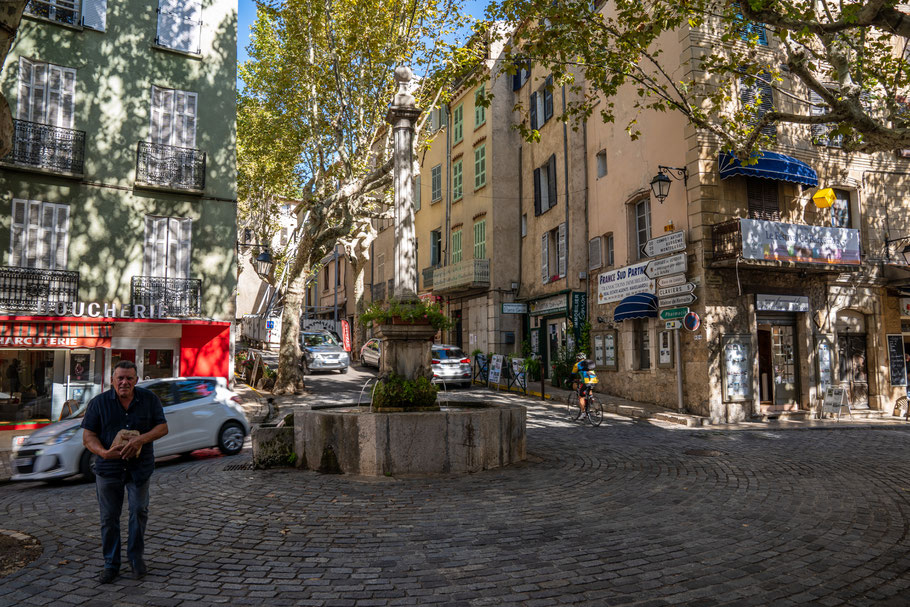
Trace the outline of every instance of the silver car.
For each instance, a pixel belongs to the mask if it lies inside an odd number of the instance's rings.
[[[225,456],[239,453],[250,430],[239,396],[228,389],[225,379],[220,377],[183,377],[139,381],[138,386],[151,390],[161,399],[169,429],[169,434],[154,442],[155,457],[189,453],[198,449],[217,447]],[[54,480],[80,474],[89,480],[93,480],[92,460],[95,456],[84,448],[81,424],[87,404],[67,418],[43,427],[29,435],[13,437],[12,456],[12,481]]]
[[[301,365],[305,373],[327,370],[337,370],[343,373],[347,373],[350,362],[350,356],[342,347],[334,335],[327,331],[300,331],[300,344],[303,351]]]
[[[471,359],[459,347],[450,345],[434,344],[431,349],[432,355],[431,366],[433,373],[432,383],[459,384],[466,387],[471,385],[472,377]]]
[[[378,338],[372,338],[365,343],[361,350],[360,355],[361,364],[364,366],[372,366],[378,368],[379,370],[382,351],[382,341]]]

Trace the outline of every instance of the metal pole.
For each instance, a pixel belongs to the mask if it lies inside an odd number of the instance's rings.
[[[681,354],[680,335],[679,337],[680,329],[674,329],[675,347],[676,358],[677,378],[678,411],[682,414],[685,410],[683,392],[683,376]]]

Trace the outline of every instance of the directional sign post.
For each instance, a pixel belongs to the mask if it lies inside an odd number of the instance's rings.
[[[670,330],[678,329],[682,328],[682,322],[678,320],[674,320],[665,322],[665,329]]]
[[[696,296],[690,293],[687,294],[679,295],[658,299],[658,308],[686,305],[688,305],[696,301]]]
[[[657,295],[661,298],[684,294],[691,293],[695,290],[696,286],[695,284],[690,282],[681,285],[666,287],[658,289]]]
[[[647,256],[651,257],[686,250],[685,232],[680,230],[649,240],[642,248],[643,253]]]
[[[687,272],[687,256],[684,252],[679,254],[654,260],[649,262],[646,268],[646,275],[651,279],[674,274]]]
[[[657,286],[660,288],[682,285],[686,283],[687,281],[685,274],[675,274],[668,276],[662,277],[657,280]]]
[[[660,319],[666,321],[683,319],[689,312],[689,307],[677,307],[668,309],[660,310],[659,315]]]

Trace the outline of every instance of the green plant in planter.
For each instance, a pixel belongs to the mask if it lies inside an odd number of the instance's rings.
[[[423,301],[409,302],[402,302],[391,300],[384,306],[374,301],[360,317],[360,322],[365,325],[372,323],[383,324],[391,324],[395,318],[410,322],[427,322],[437,330],[444,330],[450,328],[454,323],[443,313],[440,305],[435,303],[427,303]]]
[[[373,405],[378,408],[412,408],[431,407],[435,406],[438,389],[427,377],[419,377],[414,380],[409,380],[402,376],[393,373],[388,376],[380,379],[373,394]]]

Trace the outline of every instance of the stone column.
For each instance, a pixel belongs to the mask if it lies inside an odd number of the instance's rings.
[[[398,86],[398,90],[388,111],[386,119],[393,127],[394,145],[394,191],[395,233],[394,286],[392,297],[401,301],[417,301],[417,274],[416,241],[414,222],[413,191],[413,146],[414,124],[422,111],[416,107],[415,100],[408,90],[413,74],[409,68],[402,66],[395,69],[395,80]]]

